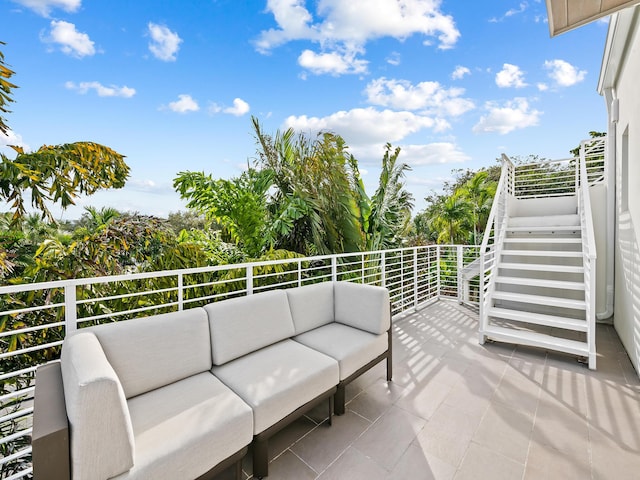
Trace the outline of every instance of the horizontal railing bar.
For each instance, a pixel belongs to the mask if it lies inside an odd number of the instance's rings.
[[[18,309],[9,310],[1,312],[2,315],[9,315],[7,316],[18,315],[24,313],[28,313],[57,308],[64,307],[64,302],[60,303],[50,304],[31,307],[26,307]]]
[[[0,338],[28,333],[35,331],[66,325],[64,321],[58,322],[30,327],[13,330],[10,331],[0,332]]]
[[[33,411],[33,407],[28,407],[19,410],[10,414],[0,417],[0,424],[18,418],[23,417],[32,413]]]
[[[41,350],[61,345],[63,341],[50,342],[52,343],[43,344],[32,347],[25,348],[13,351],[0,354],[0,359],[8,358],[14,356],[32,352],[34,351]]]
[[[2,458],[0,458],[0,465],[3,465],[20,458],[24,457],[28,455],[32,452],[32,448],[33,447],[29,446],[15,453]]]

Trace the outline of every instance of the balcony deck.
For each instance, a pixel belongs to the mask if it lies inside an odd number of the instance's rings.
[[[270,443],[271,462],[269,479],[399,479],[565,479],[637,479],[640,474],[640,382],[613,328],[609,326],[597,326],[598,371],[591,371],[571,357],[522,347],[490,343],[480,347],[477,342],[477,314],[452,301],[439,301],[416,312],[404,315],[394,323],[394,371],[392,384],[384,381],[384,365],[379,365],[351,384],[347,390],[347,413],[335,418],[330,428],[323,421],[324,409],[313,411],[278,434]],[[251,478],[251,461],[248,455],[243,467],[245,477]]]

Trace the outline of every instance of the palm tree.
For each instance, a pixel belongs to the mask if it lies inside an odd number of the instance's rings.
[[[439,201],[433,205],[432,210],[433,215],[430,221],[430,228],[439,231],[438,239],[438,243],[450,244],[463,243],[465,235],[471,219],[471,208],[468,202],[460,195],[455,194],[447,197],[440,197]]]
[[[367,249],[372,250],[379,250],[394,247],[399,245],[402,233],[406,230],[413,205],[413,197],[404,187],[402,180],[410,167],[406,164],[397,162],[400,151],[399,146],[391,154],[392,146],[388,142],[385,147],[385,152],[382,162],[382,168],[378,187],[370,202],[370,213],[366,227],[367,237]]]
[[[479,171],[463,185],[459,192],[460,195],[467,200],[470,205],[471,211],[471,221],[473,229],[472,236],[472,243],[477,246],[480,233],[484,230],[491,207],[496,188],[496,183],[488,180],[488,172],[484,171]]]
[[[271,137],[263,132],[255,116],[252,120],[258,147],[258,167],[273,172],[273,190],[268,204],[272,220],[271,236],[273,246],[305,254],[326,254],[361,250],[364,243],[364,237],[360,221],[361,213],[356,186],[359,180],[359,173],[353,168],[355,160],[347,151],[347,146],[340,136],[325,132],[313,140],[290,129]]]

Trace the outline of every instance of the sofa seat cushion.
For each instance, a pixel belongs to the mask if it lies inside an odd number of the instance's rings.
[[[141,479],[168,480],[197,478],[250,443],[253,435],[252,413],[249,406],[209,372],[204,372],[130,399],[128,403],[135,437],[136,450],[133,469],[115,478],[120,480]]]
[[[288,339],[254,352],[221,366],[214,366],[212,372],[249,404],[253,410],[254,426],[254,434],[258,434],[270,427],[301,406],[337,385],[339,378],[338,363],[332,358],[292,340]]]
[[[294,337],[293,339],[305,345],[333,358],[339,362],[340,380],[343,380],[368,363],[386,351],[388,347],[388,337],[386,333],[377,335],[338,323],[331,323]]]
[[[121,381],[126,397],[130,398],[196,374],[209,371],[212,365],[211,348],[209,337],[209,325],[206,313],[202,307],[105,324],[80,330],[92,332],[96,335],[109,361]]]
[[[213,303],[204,307],[209,319],[210,324],[211,346],[214,365],[221,365],[264,347],[278,342],[293,336],[295,332],[286,293],[282,290],[275,290]]]

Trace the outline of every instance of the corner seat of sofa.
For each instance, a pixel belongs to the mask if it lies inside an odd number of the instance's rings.
[[[388,334],[377,335],[346,325],[337,322],[333,322],[293,337],[294,340],[333,358],[338,361],[340,369],[340,381],[346,379],[359,369],[385,352],[388,347]]]
[[[151,478],[158,479],[197,478],[250,444],[253,436],[253,418],[251,408],[225,385],[207,371],[128,399],[128,404],[135,437],[135,458],[133,468],[115,478],[119,480],[144,479]]]

